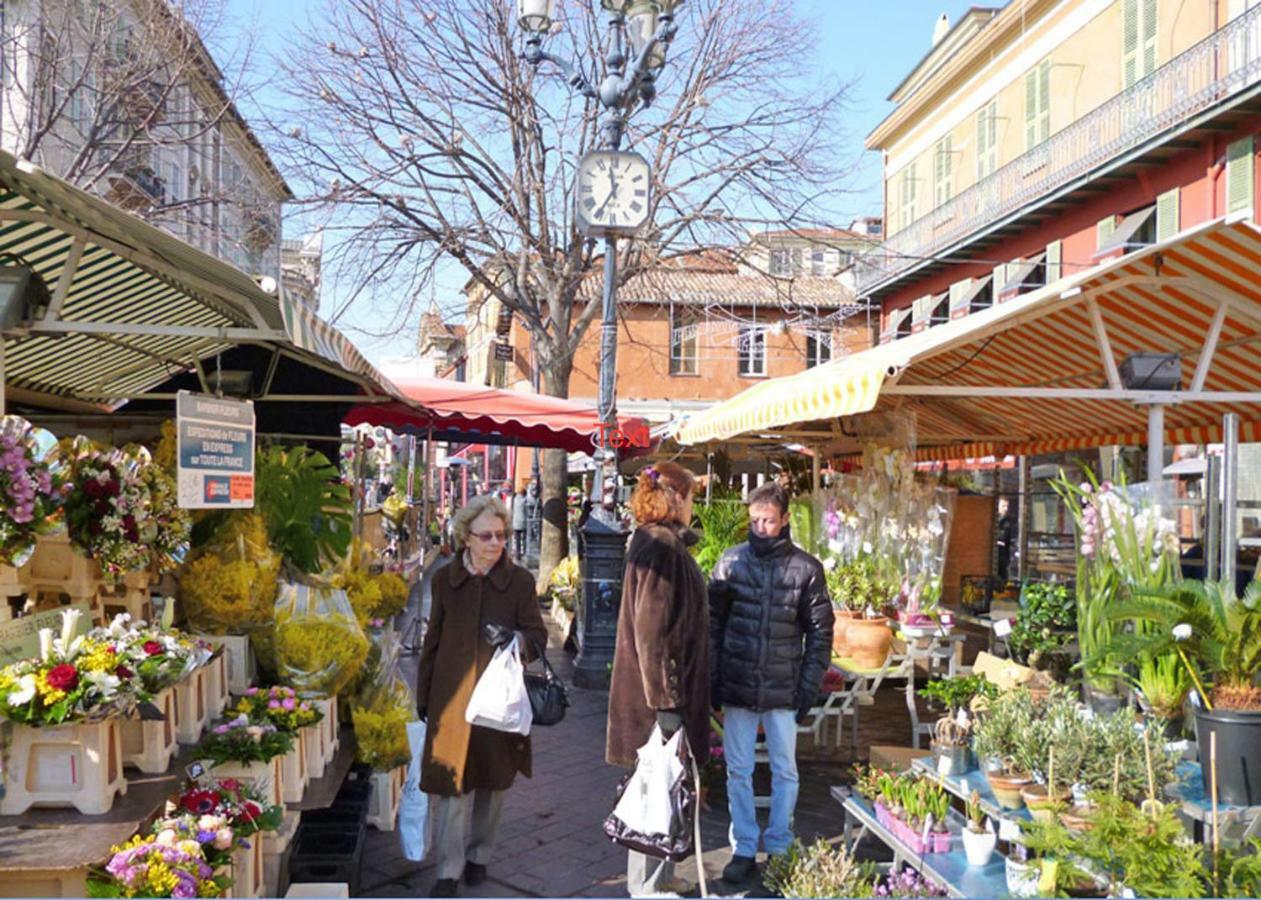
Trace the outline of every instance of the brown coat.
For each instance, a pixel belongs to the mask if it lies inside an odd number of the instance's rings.
[[[495,652],[482,633],[484,624],[495,623],[521,632],[541,649],[547,644],[547,632],[539,610],[533,577],[527,570],[511,562],[506,552],[485,577],[470,574],[460,554],[433,576],[431,616],[419,663],[417,706],[427,708],[427,734],[422,760],[421,791],[450,797],[476,789],[504,790],[511,786],[517,772],[531,776],[530,737],[469,725],[464,714],[475,685]]]
[[[686,548],[697,538],[685,527],[655,524],[640,527],[632,537],[627,555],[610,692],[606,761],[629,768],[635,766],[637,750],[648,740],[659,709],[683,709],[688,738],[695,753],[707,754],[709,732],[708,605],[704,576]]]

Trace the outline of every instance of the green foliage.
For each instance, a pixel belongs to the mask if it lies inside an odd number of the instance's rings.
[[[1027,850],[1031,861],[1036,861],[1044,874],[1048,867],[1054,867],[1053,887],[1049,894],[1056,897],[1069,897],[1069,892],[1094,882],[1091,876],[1075,860],[1075,842],[1072,834],[1053,816],[1050,820],[1020,822],[1021,841]]]
[[[998,688],[981,674],[936,679],[917,692],[919,696],[942,704],[953,714],[959,710],[967,708],[975,697],[979,695],[991,699],[998,697]]]
[[[293,566],[305,573],[317,573],[347,554],[352,536],[352,510],[350,489],[340,481],[339,471],[323,454],[306,447],[289,448],[273,446],[259,452],[257,459],[257,507],[266,522],[269,543]]]
[[[697,502],[694,507],[694,517],[700,528],[700,540],[692,549],[693,557],[707,577],[725,551],[747,539],[748,525],[748,511],[738,492],[715,484],[711,491],[711,499],[705,503]]]
[[[789,506],[790,526],[794,540],[797,544],[812,554],[817,554],[817,547],[819,539],[819,521],[816,515],[813,500],[808,495],[791,500]]]
[[[874,864],[858,862],[841,847],[834,847],[822,838],[808,847],[796,840],[784,854],[771,856],[767,863],[763,879],[766,887],[780,896],[788,898],[866,898],[872,896],[875,878]]]
[[[1130,658],[1174,653],[1195,668],[1188,673],[1198,678],[1202,672],[1210,676],[1213,683],[1212,703],[1230,708],[1261,709],[1261,689],[1253,683],[1261,665],[1261,582],[1253,580],[1242,597],[1236,596],[1234,585],[1227,581],[1187,581],[1140,593],[1115,607],[1108,616],[1114,620],[1134,619],[1144,626],[1134,634],[1116,634],[1109,647],[1115,655]],[[1182,641],[1175,638],[1175,630],[1186,636]]]
[[[1072,839],[1068,852],[1089,862],[1091,869],[1109,881],[1109,896],[1120,896],[1122,889],[1129,888],[1141,897],[1194,897],[1202,895],[1205,874],[1201,849],[1188,838],[1174,806],[1161,805],[1140,807],[1110,794],[1098,793],[1091,797],[1095,809],[1090,819],[1093,826]]]
[[[974,730],[974,751],[981,760],[998,760],[1009,774],[1019,771],[1019,758],[1024,752],[1026,737],[1030,732],[1033,722],[1040,713],[1037,705],[1027,690],[1017,689],[1003,694],[990,704]]]
[[[1218,870],[1224,877],[1224,882],[1220,885],[1220,889],[1213,892],[1215,896],[1229,898],[1252,898],[1261,897],[1261,840],[1253,839],[1248,844],[1236,849],[1224,852],[1218,859]]]
[[[897,592],[897,584],[881,573],[873,556],[862,556],[851,561],[837,564],[825,570],[825,576],[832,601],[839,608],[857,611],[865,610],[869,606],[880,611]]]
[[[1057,583],[1032,582],[1026,585],[1022,593],[1022,605],[1008,640],[1013,659],[1036,668],[1050,668],[1052,661],[1050,657],[1069,643],[1075,635],[1076,623],[1076,601],[1070,594],[1066,585]]]

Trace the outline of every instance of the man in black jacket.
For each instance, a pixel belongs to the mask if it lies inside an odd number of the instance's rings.
[[[769,856],[786,852],[793,839],[792,818],[798,791],[796,752],[797,725],[808,719],[830,659],[834,616],[821,562],[792,543],[788,523],[788,496],[780,485],[767,482],[749,494],[749,541],[728,550],[715,565],[709,584],[711,703],[724,711],[724,748],[733,855],[722,876],[730,883],[744,882],[755,873],[759,835]],[[760,836],[752,787],[754,751],[759,725],[764,730],[773,780],[769,822]]]

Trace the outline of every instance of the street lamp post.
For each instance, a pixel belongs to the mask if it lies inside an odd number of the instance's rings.
[[[604,257],[598,409],[601,433],[595,455],[598,471],[592,490],[595,505],[583,531],[583,588],[577,632],[579,651],[575,664],[575,682],[581,686],[606,686],[615,645],[626,537],[616,514],[617,451],[612,439],[617,432],[616,393],[617,320],[616,316],[617,238],[634,236],[648,219],[652,179],[648,163],[636,154],[621,152],[628,117],[637,106],[648,107],[656,96],[656,78],[666,61],[667,50],[677,31],[673,15],[684,0],[599,0],[609,17],[612,43],[604,60],[605,74],[598,84],[585,76],[581,67],[543,51],[543,41],[554,25],[555,0],[517,0],[518,22],[527,35],[523,57],[536,68],[547,61],[561,70],[571,88],[604,107],[601,148],[585,155],[579,163],[575,190],[575,222],[585,236],[604,239]]]

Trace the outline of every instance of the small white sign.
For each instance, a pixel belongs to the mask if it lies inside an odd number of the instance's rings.
[[[996,636],[1001,638],[1006,637],[1011,634],[1015,619],[1007,618],[995,621],[993,629]]]
[[[998,819],[999,827],[999,839],[1008,842],[1018,842],[1022,839],[1022,834],[1020,829],[1016,822],[1010,819],[1002,818]]]

